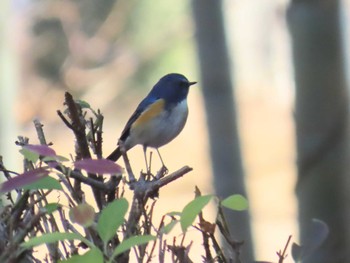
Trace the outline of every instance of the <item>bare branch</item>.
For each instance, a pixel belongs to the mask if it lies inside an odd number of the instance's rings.
[[[292,237],[292,235],[289,236],[284,248],[283,252],[280,251],[276,252],[279,258],[279,259],[278,263],[283,263],[284,260],[287,256],[286,252]]]
[[[40,119],[34,119],[33,121],[38,137],[39,141],[41,145],[47,145],[46,139],[43,131],[43,124],[38,120]]]

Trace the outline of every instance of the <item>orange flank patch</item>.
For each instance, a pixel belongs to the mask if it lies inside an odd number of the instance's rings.
[[[139,125],[144,124],[156,117],[163,111],[165,102],[164,101],[163,99],[160,99],[158,100],[147,108],[137,119],[133,124],[132,126],[135,128],[136,127]]]

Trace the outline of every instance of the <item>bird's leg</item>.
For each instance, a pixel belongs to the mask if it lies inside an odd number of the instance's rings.
[[[150,172],[150,168],[148,164],[147,157],[147,146],[144,145],[143,148],[144,155],[146,166],[147,173],[149,176]]]
[[[149,159],[149,169],[151,172],[152,168],[152,159],[153,153],[154,152],[150,151],[149,157],[148,161]]]
[[[165,165],[161,156],[158,148],[156,148],[158,154],[162,164],[162,170],[164,170],[164,174],[166,174],[168,171],[167,167]]]

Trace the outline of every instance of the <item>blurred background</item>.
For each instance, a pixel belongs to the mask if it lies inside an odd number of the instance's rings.
[[[304,262],[350,262],[349,204],[348,103],[348,1],[308,0],[245,0],[140,1],[132,0],[50,0],[46,1],[24,0],[3,0],[0,4],[0,152],[7,167],[12,170],[21,170],[20,155],[14,142],[19,134],[29,137],[31,143],[38,143],[32,121],[36,117],[42,121],[47,138],[60,155],[68,156],[74,152],[73,137],[58,117],[56,111],[63,108],[64,91],[69,91],[76,98],[87,101],[95,109],[100,109],[104,115],[104,156],[112,151],[127,120],[140,101],[163,75],[172,72],[182,73],[190,80],[199,82],[190,90],[189,99],[190,114],[184,131],[175,140],[160,150],[169,170],[173,171],[185,165],[193,167],[194,171],[161,190],[157,211],[159,215],[172,211],[180,211],[193,197],[196,184],[204,194],[215,193],[221,197],[241,193],[249,199],[249,211],[229,214],[232,233],[237,240],[245,240],[243,255],[244,262],[257,260],[277,261],[276,251],[283,248],[290,234],[293,242],[307,244],[309,239],[308,224],[313,217],[326,222],[331,233],[321,248],[307,258]],[[143,153],[139,146],[129,152],[135,172],[144,169]],[[207,215],[211,220],[215,220],[215,211],[208,208]],[[201,255],[192,255],[198,263]],[[155,157],[153,167],[160,165]],[[293,262],[290,255],[284,262]]]

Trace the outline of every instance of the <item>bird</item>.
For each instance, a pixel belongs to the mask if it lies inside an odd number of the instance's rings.
[[[188,110],[187,97],[189,92],[189,88],[198,82],[190,82],[184,75],[177,73],[171,73],[162,77],[153,87],[146,97],[140,103],[127,122],[120,136],[117,148],[106,158],[115,162],[120,158],[122,154],[120,144],[122,142],[125,152],[137,145],[142,145],[147,171],[149,170],[146,153],[148,147],[155,148],[159,156],[162,165],[166,168],[163,161],[158,148],[159,148],[172,141],[183,129],[187,120],[188,114]]]

